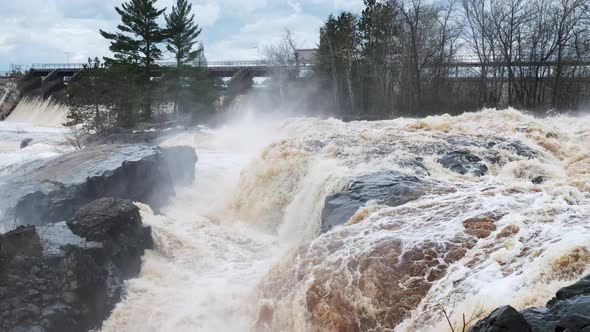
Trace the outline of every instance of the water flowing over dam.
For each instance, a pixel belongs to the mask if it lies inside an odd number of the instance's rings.
[[[285,120],[246,119],[215,129],[183,133],[164,140],[162,146],[192,145],[199,156],[195,183],[177,191],[176,198],[158,214],[139,203],[144,222],[152,227],[156,249],[145,254],[140,277],[127,281],[127,294],[101,328],[105,331],[450,331],[443,309],[449,314],[450,325],[461,326],[464,317],[472,323],[498,306],[508,304],[518,309],[546,303],[557,290],[590,271],[590,117],[561,116],[541,119],[513,110],[485,110],[456,116],[434,116],[429,118],[347,123],[332,119],[297,118]],[[0,152],[6,168],[27,158],[44,158],[36,150],[56,155],[67,151],[62,141],[65,129],[33,126],[30,113],[18,109],[10,116],[23,121],[0,123],[0,136],[13,137]],[[17,141],[36,134],[32,145],[18,151]],[[396,193],[388,192],[388,186],[396,186]],[[387,200],[378,196],[386,191]]]
[[[0,123],[0,176],[8,174],[21,165],[33,160],[52,157],[74,149],[66,143],[66,136],[69,130],[61,125],[67,119],[67,108],[62,105],[53,103],[49,100],[21,100],[9,117]],[[25,140],[30,140],[26,148],[20,150],[21,144]]]

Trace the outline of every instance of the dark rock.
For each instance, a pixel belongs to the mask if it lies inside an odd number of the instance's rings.
[[[555,331],[558,327],[561,320],[568,315],[579,315],[586,316],[590,314],[590,295],[581,295],[553,302],[545,308],[530,308],[523,311],[526,319],[536,331],[543,332]]]
[[[560,289],[556,294],[556,296],[547,303],[548,306],[552,306],[556,304],[560,301],[566,300],[575,297],[583,295],[590,295],[590,275],[583,278],[577,282],[569,286]]]
[[[21,241],[25,243],[33,241],[43,245],[43,255],[29,256],[17,252],[18,259],[0,262],[0,308],[3,314],[0,315],[0,331],[28,331],[69,332],[85,331],[98,327],[113,309],[124,293],[124,280],[136,276],[140,269],[141,255],[152,246],[151,232],[142,223],[137,209],[128,201],[110,198],[106,198],[89,204],[80,210],[71,223],[78,234],[83,234],[100,242],[86,241],[71,232],[66,232],[67,227],[65,222],[38,227],[39,235],[35,232],[35,227],[19,228]],[[34,274],[30,273],[34,268],[38,272]]]
[[[568,331],[569,332],[578,332],[585,328],[590,327],[590,317],[588,316],[576,314],[568,314],[561,319],[558,323],[555,329],[556,332]]]
[[[324,206],[321,217],[321,231],[326,232],[335,226],[344,224],[357,212],[359,208],[369,201],[373,200],[377,201],[381,204],[392,206],[399,206],[416,199],[424,195],[427,185],[416,177],[405,174],[395,171],[388,171],[362,176],[354,180],[344,192],[334,194],[327,197]]]
[[[481,158],[477,156],[466,151],[455,151],[446,154],[441,158],[438,161],[442,166],[456,173],[463,175],[467,174],[471,174],[475,176],[483,176],[488,174],[488,170],[487,166],[483,163]]]
[[[469,330],[469,332],[525,332],[532,331],[531,327],[524,318],[523,315],[511,306],[503,306],[495,310],[487,317],[480,321]]]
[[[554,298],[547,303],[546,307],[535,307],[526,309],[520,312],[534,332],[552,332],[559,331],[578,332],[590,330],[590,276],[587,276],[571,286],[560,289]],[[478,322],[474,327],[482,325],[480,324],[490,317]],[[488,331],[475,329],[474,331]]]
[[[30,257],[39,257],[42,253],[42,249],[39,236],[37,234],[34,226],[20,226],[14,230],[5,234],[0,235],[0,260],[9,260],[18,255]]]
[[[530,148],[519,141],[514,140],[502,145],[501,146],[501,147],[519,156],[524,157],[528,159],[535,159],[539,157],[540,153]]]
[[[27,139],[23,139],[20,144],[20,149],[23,149],[27,147],[33,140],[32,138],[25,138]]]
[[[143,226],[138,208],[129,201],[111,198],[104,198],[93,202],[81,208],[67,224],[74,233],[91,241],[97,241],[102,243],[107,254],[117,268],[127,275],[139,273],[141,265],[141,257],[146,250],[154,247],[149,226]]]
[[[141,226],[141,218],[139,212],[139,208],[129,201],[112,198],[102,198],[84,206],[67,222],[68,227],[76,234],[91,241],[102,241],[126,229],[132,229]]]
[[[545,179],[543,176],[540,176],[533,178],[532,181],[533,184],[538,184],[536,185],[544,183]]]
[[[185,146],[178,146],[176,147],[172,147],[162,148],[162,155],[167,165],[173,180],[178,185],[189,185],[193,183],[195,176],[195,165],[198,160],[195,150],[191,147]]]
[[[76,210],[85,204],[101,197],[118,197],[149,204],[156,210],[163,206],[175,193],[172,179],[166,162],[158,149],[145,146],[99,146],[74,152],[44,161],[36,161],[23,166],[11,175],[0,178],[0,211],[4,212],[2,219],[16,220],[21,224],[29,224],[40,225],[68,220]]]

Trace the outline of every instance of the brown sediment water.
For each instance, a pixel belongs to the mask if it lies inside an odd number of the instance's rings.
[[[506,303],[518,308],[545,303],[560,288],[589,271],[590,205],[590,118],[564,116],[540,119],[515,110],[487,110],[456,116],[436,116],[420,119],[344,123],[340,121],[304,118],[281,121],[255,120],[197,134],[185,134],[168,140],[164,145],[192,145],[200,156],[194,186],[179,190],[177,200],[158,216],[142,205],[143,220],[152,226],[158,249],[146,254],[141,276],[128,282],[128,294],[104,324],[102,331],[444,331],[451,329],[440,308],[445,308],[455,326],[462,324],[463,315],[473,320]],[[350,180],[381,171],[399,171],[429,182],[431,190],[415,200],[396,207],[370,201],[342,225],[319,235],[321,214],[326,196],[345,189]],[[441,155],[459,150],[479,156],[488,173],[483,176],[456,173],[440,165]]]

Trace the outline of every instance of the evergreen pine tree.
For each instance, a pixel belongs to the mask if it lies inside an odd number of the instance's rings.
[[[195,15],[191,13],[192,5],[185,0],[177,0],[176,6],[173,6],[172,11],[169,16],[165,15],[167,26],[167,36],[168,34],[167,50],[174,54],[178,68],[184,65],[195,62],[203,51],[202,46],[193,51],[194,45],[198,43],[197,39],[202,31],[195,22]]]
[[[206,87],[211,86],[211,82],[207,78],[206,72],[200,68],[195,68],[192,66],[203,67],[204,52],[202,44],[198,42],[198,38],[202,30],[195,21],[195,16],[192,12],[192,5],[185,0],[177,0],[176,4],[172,9],[170,15],[165,15],[165,19],[167,24],[166,31],[168,37],[167,42],[167,50],[174,55],[176,62],[176,68],[171,70],[173,95],[174,110],[177,116],[181,113],[187,113],[190,109],[194,112],[198,112],[197,108],[202,108],[195,105],[202,105],[202,99],[206,99],[208,94]]]
[[[155,61],[161,59],[162,52],[157,45],[165,41],[166,35],[157,23],[157,19],[164,13],[165,9],[159,10],[155,7],[156,0],[131,0],[114,9],[121,15],[122,24],[117,25],[118,32],[111,33],[100,30],[101,35],[105,38],[111,41],[110,49],[114,54],[114,59],[104,58],[109,63],[116,63],[131,64],[139,66],[143,69],[145,86],[144,113],[144,120],[150,120],[152,115],[151,104],[151,92],[152,90],[150,78],[151,72]]]

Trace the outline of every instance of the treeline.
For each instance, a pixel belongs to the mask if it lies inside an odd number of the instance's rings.
[[[164,9],[156,9],[156,0],[130,0],[115,9],[122,19],[115,32],[100,31],[100,34],[111,42],[110,49],[114,56],[110,58],[89,60],[86,68],[74,76],[68,84],[68,103],[71,110],[68,125],[83,124],[87,130],[99,133],[105,133],[116,127],[131,127],[140,122],[161,122],[180,117],[188,121],[195,122],[206,118],[214,111],[218,96],[218,82],[212,81],[207,74],[203,46],[198,40],[201,30],[195,20],[191,5],[185,0],[178,0],[167,15]],[[163,48],[174,61],[172,66],[158,66],[157,62],[165,58]],[[163,28],[158,22],[162,17],[166,24]]]
[[[450,0],[437,1],[417,0],[364,0],[365,8],[360,16],[346,12],[329,17],[321,29],[315,76],[321,84],[323,93],[329,96],[329,107],[337,114],[346,118],[381,118],[402,115],[417,116],[440,113],[455,113],[486,107],[515,107],[535,110],[558,109],[575,109],[582,104],[581,96],[590,94],[590,55],[590,2],[586,0]],[[476,66],[459,66],[460,61],[481,64]]]

